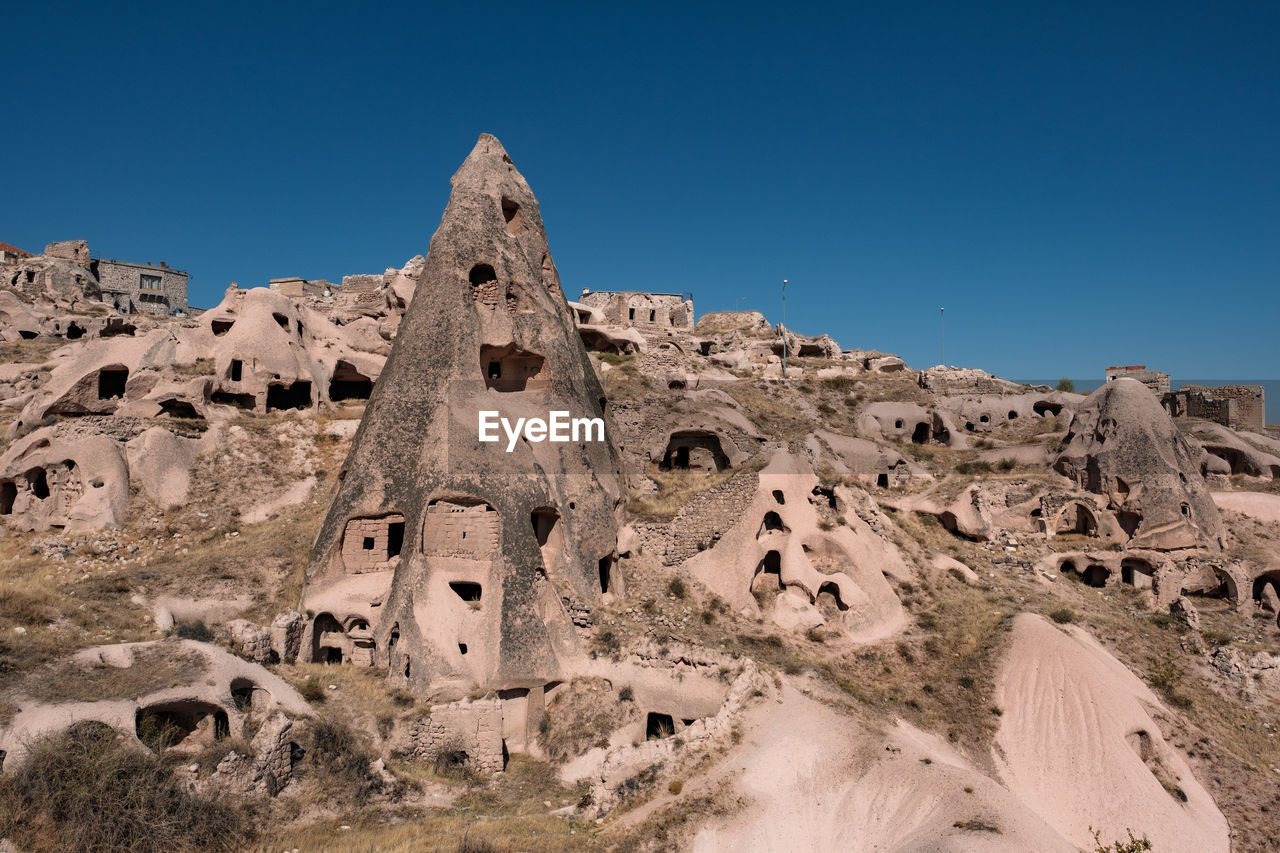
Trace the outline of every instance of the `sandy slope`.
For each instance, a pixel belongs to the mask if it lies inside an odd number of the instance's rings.
[[[1193,776],[1184,759],[1166,743],[1147,709],[1160,709],[1158,697],[1085,632],[1073,626],[1063,631],[1037,616],[1024,614],[1015,621],[1011,646],[997,684],[996,702],[1004,710],[996,740],[996,762],[1004,783],[1060,833],[1076,844],[1092,846],[1088,827],[1098,828],[1104,841],[1126,838],[1126,828],[1147,835],[1160,853],[1228,851],[1228,824],[1210,797]]]
[[[1212,497],[1219,508],[1245,514],[1263,522],[1280,523],[1280,495],[1260,492],[1213,492]]]
[[[748,851],[1070,851],[1075,849],[1004,789],[966,764],[942,742],[902,725],[888,733],[870,731],[788,686],[780,703],[770,702],[748,713],[743,743],[726,762],[741,808],[727,817],[715,819],[697,834],[690,849],[703,853],[727,850]],[[955,827],[956,822],[978,821],[999,828],[999,832]]]

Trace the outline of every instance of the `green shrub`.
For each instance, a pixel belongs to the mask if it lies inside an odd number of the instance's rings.
[[[1056,623],[1061,624],[1065,624],[1072,623],[1075,619],[1075,614],[1070,608],[1061,608],[1053,611],[1049,614],[1050,618]]]
[[[991,473],[992,467],[990,463],[984,460],[960,462],[956,466],[956,471],[963,475],[970,475],[982,473]]]
[[[682,599],[686,596],[687,590],[685,585],[682,579],[678,577],[674,577],[669,581],[668,588],[668,592],[677,599]]]
[[[1075,393],[1075,386],[1073,380],[1064,377],[1059,379],[1055,387],[1059,392]]]

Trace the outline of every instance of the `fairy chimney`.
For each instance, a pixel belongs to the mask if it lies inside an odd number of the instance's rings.
[[[573,322],[548,248],[537,200],[499,141],[485,133],[452,179],[452,195],[430,247],[416,290],[341,473],[340,484],[314,548],[306,575],[303,606],[313,614],[302,648],[303,659],[356,662],[386,668],[392,684],[442,700],[479,690],[537,689],[564,676],[564,661],[581,651],[569,611],[581,612],[609,592],[623,486],[618,453],[607,431],[581,432],[575,442],[540,440],[528,434],[511,442],[501,428],[496,442],[480,441],[481,412],[495,412],[510,423],[566,411],[572,419],[604,418],[604,395]]]

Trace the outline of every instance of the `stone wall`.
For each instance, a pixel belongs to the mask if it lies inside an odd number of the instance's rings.
[[[608,325],[630,326],[642,329],[674,328],[692,331],[694,327],[694,311],[692,299],[686,300],[683,295],[637,292],[585,291],[577,302],[601,310]]]
[[[500,772],[504,769],[503,750],[503,724],[502,703],[498,698],[471,702],[460,702],[433,706],[429,716],[415,722],[410,735],[410,756],[419,760],[434,761],[438,758],[451,759],[473,769],[485,772]]]
[[[1261,432],[1265,429],[1265,397],[1263,386],[1243,385],[1211,387],[1193,386],[1189,385],[1163,395],[1162,402],[1170,416],[1176,418],[1197,418],[1214,422],[1233,429]]]
[[[428,555],[456,557],[485,560],[499,556],[500,536],[500,524],[498,513],[487,504],[461,505],[441,500],[430,505],[425,515],[422,551]]]
[[[176,310],[187,311],[188,274],[165,266],[156,266],[102,259],[92,261],[91,270],[97,277],[106,300],[112,301],[112,295],[119,294],[130,301],[128,305],[118,304],[119,310],[138,311],[167,315]],[[141,287],[143,276],[159,279],[158,289]]]
[[[50,243],[45,248],[44,252],[45,256],[59,258],[72,261],[82,266],[88,267],[90,263],[90,251],[86,240],[71,240]]]
[[[743,470],[726,482],[700,494],[682,508],[667,526],[666,547],[662,552],[664,565],[677,565],[700,551],[712,547],[726,530],[738,522],[756,494],[758,487],[758,473],[752,470]],[[647,538],[646,533],[641,532],[642,542]]]
[[[382,288],[385,282],[385,276],[380,274],[358,274],[344,276],[341,283],[341,290],[346,293],[369,292],[377,292]]]
[[[359,573],[395,568],[390,560],[399,555],[403,543],[404,519],[402,515],[396,514],[377,518],[353,518],[348,522],[344,535],[342,549],[342,560],[348,573]],[[398,542],[392,535],[393,525],[398,525]]]

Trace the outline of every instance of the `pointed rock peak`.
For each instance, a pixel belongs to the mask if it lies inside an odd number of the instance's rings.
[[[490,134],[482,133],[471,151],[452,178],[451,183],[455,189],[472,184],[480,186],[507,175],[512,175],[523,184],[525,180],[515,168],[513,161],[500,141]]]

